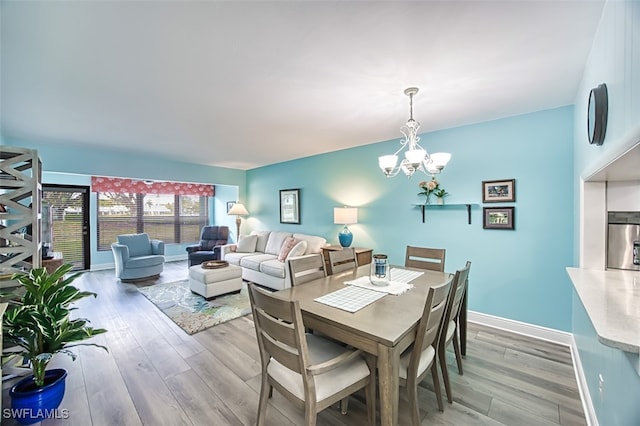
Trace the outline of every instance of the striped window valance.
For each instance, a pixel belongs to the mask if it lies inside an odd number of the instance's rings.
[[[135,179],[92,176],[91,181],[91,192],[131,193],[129,194],[165,194],[186,195],[209,196],[214,196],[216,188],[212,185],[165,181],[148,181]]]

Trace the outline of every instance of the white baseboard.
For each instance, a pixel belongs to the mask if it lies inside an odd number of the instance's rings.
[[[557,330],[535,325],[499,317],[472,311],[468,311],[468,321],[494,328],[503,330],[547,341],[569,347],[571,352],[574,371],[583,408],[588,426],[599,426],[592,402],[576,344],[572,333]]]

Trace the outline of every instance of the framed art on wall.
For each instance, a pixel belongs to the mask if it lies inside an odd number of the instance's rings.
[[[286,190],[280,190],[280,223],[300,224],[300,205],[299,203],[300,189],[288,189]]]
[[[515,202],[515,179],[508,180],[482,181],[482,197],[483,203],[500,202]]]
[[[514,220],[514,207],[483,207],[483,229],[506,229],[511,230],[515,229]]]
[[[228,201],[226,204],[226,206],[227,214],[233,206],[233,205],[237,203],[237,201]]]

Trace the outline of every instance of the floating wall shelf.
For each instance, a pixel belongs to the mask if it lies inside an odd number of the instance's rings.
[[[478,206],[478,204],[468,203],[456,203],[454,204],[414,204],[421,210],[422,218],[422,223],[425,223],[425,219],[426,213],[424,212],[428,209],[435,210],[456,209],[461,208],[466,208],[468,217],[468,224],[471,224],[471,206]]]

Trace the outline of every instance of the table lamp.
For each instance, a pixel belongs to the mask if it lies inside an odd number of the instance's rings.
[[[343,224],[344,227],[338,236],[341,247],[348,247],[352,244],[353,236],[347,225],[357,223],[357,208],[353,207],[348,207],[340,207],[334,208],[334,224]]]
[[[228,212],[228,215],[235,215],[236,217],[237,232],[236,237],[236,241],[238,241],[240,233],[241,216],[249,214],[247,210],[242,203],[235,203]]]

